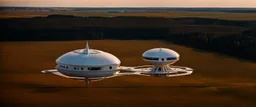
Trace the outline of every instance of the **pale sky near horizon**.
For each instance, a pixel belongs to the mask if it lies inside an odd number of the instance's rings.
[[[251,7],[256,8],[256,0],[0,0],[0,6],[23,6],[42,7]]]

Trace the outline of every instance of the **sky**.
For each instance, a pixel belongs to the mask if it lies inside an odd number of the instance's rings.
[[[0,0],[0,6],[23,6],[42,7],[251,7],[256,8],[256,0]]]

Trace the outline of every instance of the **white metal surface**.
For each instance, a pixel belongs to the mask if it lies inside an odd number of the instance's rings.
[[[84,52],[84,49],[80,49],[78,50],[72,51],[65,54],[59,57],[56,61],[56,63],[64,64],[69,65],[86,66],[97,66],[114,65],[114,64],[119,65],[121,63],[119,59],[113,55],[109,53],[98,50],[92,49],[88,50],[88,52],[87,54],[85,50]]]
[[[176,52],[170,49],[164,48],[155,48],[148,50],[145,52],[144,52],[142,56],[144,57],[148,57],[161,58],[174,57],[179,58],[179,54]]]

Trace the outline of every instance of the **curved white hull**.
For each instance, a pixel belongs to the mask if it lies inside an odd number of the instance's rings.
[[[85,77],[89,78],[96,77],[103,77],[112,76],[117,72],[119,72],[115,70],[109,71],[100,71],[102,70],[96,71],[73,71],[61,70],[57,69],[59,72],[65,75],[75,77]]]

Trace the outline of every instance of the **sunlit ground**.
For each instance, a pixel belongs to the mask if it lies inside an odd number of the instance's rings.
[[[84,88],[85,86],[83,81],[72,80],[52,75],[42,74],[41,70],[54,68],[56,59],[61,55],[67,52],[80,48],[85,48],[86,41],[45,42],[0,42],[0,66],[1,90],[0,97],[1,105],[10,106],[98,106],[169,106],[197,106],[208,107],[231,106],[256,106],[256,63],[248,62],[228,57],[228,56],[216,54],[208,52],[202,52],[189,48],[160,41],[156,41],[118,40],[89,40],[90,48],[98,49],[109,52],[118,57],[121,61],[121,65],[126,66],[135,66],[149,64],[143,61],[141,56],[143,52],[149,49],[159,47],[163,47],[172,49],[178,52],[181,56],[179,61],[174,65],[186,66],[195,69],[194,73],[188,76],[169,78],[159,77],[161,78],[154,77],[132,76],[118,77],[91,83],[89,88]]]

